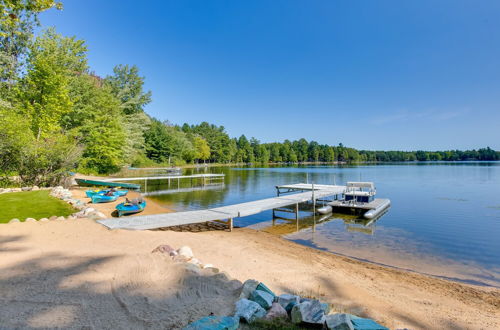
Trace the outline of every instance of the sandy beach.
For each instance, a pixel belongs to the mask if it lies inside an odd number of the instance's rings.
[[[0,290],[2,326],[8,328],[155,328],[170,329],[181,328],[190,322],[212,313],[219,315],[231,314],[239,292],[240,283],[251,277],[265,283],[277,293],[294,293],[315,297],[332,304],[336,311],[345,311],[372,318],[391,328],[432,329],[498,329],[500,325],[500,289],[473,286],[379,266],[300,246],[273,235],[248,229],[236,229],[232,232],[222,231],[191,232],[110,230],[90,220],[75,220],[37,223],[0,224]],[[195,273],[189,270],[184,263],[174,262],[168,255],[150,252],[160,244],[168,244],[175,248],[187,245],[202,262],[213,264],[221,273],[205,270]]]

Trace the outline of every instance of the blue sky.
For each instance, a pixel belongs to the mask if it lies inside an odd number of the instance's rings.
[[[362,149],[428,150],[477,148],[488,145],[500,151],[500,1],[333,1],[255,1],[193,1],[65,0],[63,12],[51,11],[41,15],[43,26],[55,26],[63,35],[75,35],[88,43],[90,67],[100,76],[109,75],[116,64],[136,64],[146,79],[146,88],[153,92],[153,101],[145,110],[157,118],[179,124],[206,121],[224,126],[231,136],[254,136],[263,142],[303,138],[329,144],[342,144]]]

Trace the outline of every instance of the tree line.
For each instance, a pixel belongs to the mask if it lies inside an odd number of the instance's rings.
[[[35,38],[34,29],[39,25],[38,14],[49,9],[62,9],[62,4],[51,0],[0,1],[0,180],[6,185],[15,176],[24,184],[52,185],[57,183],[71,171],[95,174],[106,174],[115,172],[125,165],[141,166],[168,165],[205,162],[216,163],[267,163],[387,161],[468,160],[499,160],[499,153],[489,148],[467,151],[449,151],[439,152],[359,151],[342,145],[332,146],[302,139],[277,143],[261,143],[258,139],[245,137],[231,138],[222,126],[207,123],[176,125],[153,118],[144,112],[144,107],[151,102],[151,92],[144,90],[144,79],[136,66],[117,64],[110,75],[101,78],[93,73],[87,62],[88,49],[84,41],[74,37],[63,36],[52,28],[45,29]]]

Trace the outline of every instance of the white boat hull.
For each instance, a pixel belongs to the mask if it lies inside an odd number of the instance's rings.
[[[332,206],[328,205],[326,205],[322,207],[317,209],[317,212],[321,214],[328,214],[332,213]]]
[[[372,219],[378,216],[379,215],[390,206],[390,200],[386,200],[374,209],[368,210],[364,215],[365,218],[368,219]]]

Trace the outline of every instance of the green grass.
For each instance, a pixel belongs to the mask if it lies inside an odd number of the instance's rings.
[[[0,223],[5,223],[14,218],[17,218],[23,222],[26,218],[33,218],[37,219],[54,216],[67,216],[77,211],[70,206],[70,205],[60,200],[49,195],[49,190],[41,190],[39,191],[35,191],[11,193],[0,194]]]

